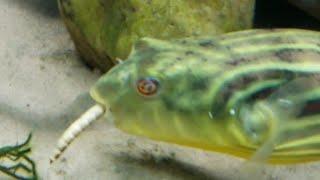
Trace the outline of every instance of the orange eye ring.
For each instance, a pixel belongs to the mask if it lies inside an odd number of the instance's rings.
[[[137,89],[139,93],[145,96],[149,96],[153,95],[157,93],[159,87],[159,83],[156,79],[148,77],[149,78],[143,78],[139,80],[138,79],[137,85]]]

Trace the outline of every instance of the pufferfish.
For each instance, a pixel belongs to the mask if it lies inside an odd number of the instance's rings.
[[[93,121],[99,118],[104,114],[111,114],[116,127],[128,133],[146,137],[156,140],[228,154],[244,158],[267,159],[268,162],[282,164],[320,160],[320,32],[295,29],[255,29],[229,33],[213,37],[186,38],[167,41],[149,38],[143,38],[135,44],[131,53],[127,60],[117,65],[98,80],[89,93],[97,104],[90,109],[69,127],[59,141],[57,150],[51,158],[51,162],[58,158],[65,149],[78,134]]]

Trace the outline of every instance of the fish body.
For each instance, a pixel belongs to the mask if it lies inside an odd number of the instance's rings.
[[[118,65],[101,77],[91,91],[92,97],[101,105],[110,107],[114,120],[115,125],[122,130],[129,133],[148,137],[152,139],[163,141],[225,153],[241,157],[248,158],[271,137],[272,128],[281,129],[281,135],[286,139],[276,144],[269,161],[273,163],[290,163],[320,160],[320,85],[318,87],[320,71],[320,32],[292,29],[274,29],[272,30],[251,30],[229,33],[215,37],[189,38],[166,41],[148,38],[144,38],[136,43],[127,61]],[[287,85],[293,92],[287,94],[282,91],[280,100],[286,100],[298,104],[278,112],[269,97]],[[313,88],[300,90],[305,81],[299,82],[293,86],[289,83],[300,78],[312,79]],[[278,120],[267,119],[263,116],[268,112]],[[145,94],[139,89],[142,81],[142,91],[147,90],[153,94]],[[299,100],[299,104],[292,99],[292,95]]]

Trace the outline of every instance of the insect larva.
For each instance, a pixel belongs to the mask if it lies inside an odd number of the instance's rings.
[[[50,163],[52,163],[57,159],[59,158],[62,153],[75,138],[87,127],[94,121],[98,119],[103,115],[105,111],[104,107],[98,104],[92,107],[88,110],[75,121],[69,126],[58,141],[57,147],[50,159]]]

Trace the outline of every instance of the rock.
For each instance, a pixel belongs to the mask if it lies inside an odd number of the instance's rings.
[[[125,59],[130,52],[132,43],[141,37],[154,37],[162,39],[175,38],[189,36],[212,35],[249,28],[251,28],[254,8],[254,0],[222,0],[200,1],[166,0],[125,0],[59,0],[60,8],[62,16],[72,37],[79,52],[86,62],[92,66],[97,67],[105,71],[112,67],[116,58]]]

